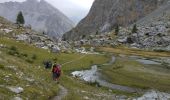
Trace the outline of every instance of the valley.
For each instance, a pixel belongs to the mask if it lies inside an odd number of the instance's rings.
[[[34,99],[47,99],[52,98],[60,92],[60,86],[53,81],[51,77],[51,69],[45,69],[42,61],[47,60],[56,61],[61,64],[66,64],[62,66],[62,75],[60,80],[60,84],[67,89],[67,95],[63,97],[67,100],[73,99],[80,100],[87,98],[92,99],[98,99],[98,100],[115,98],[119,99],[121,98],[128,99],[126,98],[132,99],[139,96],[148,91],[153,89],[156,91],[169,92],[169,69],[169,64],[164,65],[162,62],[163,60],[157,58],[163,58],[168,60],[170,56],[168,52],[156,53],[158,52],[149,53],[148,55],[148,51],[142,51],[142,53],[135,52],[134,50],[126,50],[134,54],[128,53],[123,54],[124,51],[119,51],[119,53],[106,51],[102,53],[98,54],[63,53],[58,54],[54,53],[51,53],[46,50],[34,47],[29,45],[22,42],[16,42],[15,40],[5,37],[1,37],[0,41],[1,45],[0,51],[1,51],[1,75],[1,99],[7,99],[16,97]],[[118,88],[111,88],[105,83],[100,82],[96,81],[94,83],[89,82],[85,82],[78,78],[74,78],[71,74],[71,72],[81,70],[85,70],[90,69],[92,65],[97,65],[100,69],[99,71],[102,75],[99,77],[112,84],[126,86],[132,88],[136,88],[141,89],[140,92],[134,91],[131,92],[117,89]],[[159,63],[162,65],[152,64],[143,64],[136,59],[150,59]],[[15,93],[10,91],[7,87],[22,87],[24,90],[20,93]],[[10,55],[9,52],[13,46],[16,46],[17,50],[19,54]],[[37,58],[31,62],[26,58],[33,59],[28,57],[30,57],[35,54]],[[109,63],[113,55],[115,56],[115,61],[112,61],[112,63]],[[27,54],[27,57],[20,55]],[[31,95],[36,92],[35,96]],[[153,56],[157,56],[156,58]],[[136,55],[141,54],[138,56]],[[149,57],[151,58],[144,58]]]
[[[0,100],[170,100],[170,9],[170,0],[131,0],[128,2],[124,0],[95,0],[87,16],[78,23],[78,25],[73,28],[73,23],[64,15],[59,11],[45,1],[26,0],[26,1],[20,3],[16,2],[0,3],[0,15],[4,17],[0,17],[0,96]],[[12,14],[12,20],[9,15],[19,10],[23,10],[26,21],[33,25],[29,27],[23,23],[11,22],[16,15]],[[58,82],[54,80],[52,75],[53,67],[52,69],[54,63],[61,64],[61,76]],[[14,11],[9,11],[8,5],[13,5],[12,7]],[[29,17],[33,12],[29,9],[33,9],[36,16]],[[43,21],[38,18],[36,17],[42,17]],[[4,13],[4,11],[8,11],[8,13]],[[43,28],[45,31],[41,32]],[[47,68],[47,62],[49,66]]]

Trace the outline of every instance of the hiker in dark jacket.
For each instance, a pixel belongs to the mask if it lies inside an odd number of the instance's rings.
[[[45,68],[46,69],[51,69],[52,65],[52,62],[50,61],[46,61],[44,62]]]
[[[54,63],[52,70],[53,76],[53,80],[57,81],[58,83],[59,79],[59,78],[61,74],[61,65],[55,64]]]

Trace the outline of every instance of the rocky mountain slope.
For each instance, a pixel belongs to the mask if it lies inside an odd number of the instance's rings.
[[[119,32],[116,36],[115,34],[115,30],[112,31],[104,34],[92,35],[88,36],[80,41],[73,42],[76,44],[74,45],[84,45],[103,46],[111,46],[115,47],[118,46],[123,45],[127,47],[133,48],[137,48],[150,50],[161,51],[170,51],[170,2],[167,2],[151,13],[141,19],[135,23],[133,23],[137,25],[137,31],[136,33],[132,33],[133,25],[131,25],[128,27],[121,27],[119,28]]]
[[[64,35],[63,38],[66,39],[77,39],[82,37],[82,35],[93,34],[94,34],[97,32],[107,32],[111,30],[117,25],[123,26],[127,26],[146,16],[148,14],[152,12],[156,9],[163,3],[167,1],[168,0],[96,0],[93,5],[88,15],[73,29],[69,32]]]
[[[6,18],[11,21],[15,22],[16,21],[16,17],[19,11],[22,11],[25,18],[26,24],[27,26],[31,25],[32,28],[38,31],[47,33],[50,37],[55,37],[53,38],[60,37],[61,37],[63,33],[64,33],[70,30],[73,26],[74,25],[72,21],[69,19],[62,13],[57,9],[55,8],[51,5],[46,2],[47,1],[41,0],[40,1],[34,0],[27,0],[24,2],[20,2],[22,3],[16,2],[12,2],[0,3],[0,16],[2,16]]]

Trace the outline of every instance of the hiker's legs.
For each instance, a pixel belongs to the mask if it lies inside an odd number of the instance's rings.
[[[56,73],[53,72],[52,75],[53,80],[56,80],[56,75],[57,77]]]
[[[60,74],[58,73],[56,73],[56,81],[60,82],[59,81]]]

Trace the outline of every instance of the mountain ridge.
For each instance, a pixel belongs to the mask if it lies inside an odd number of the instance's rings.
[[[28,1],[20,2],[12,2],[0,3],[0,16],[2,16],[13,22],[15,22],[17,13],[20,11],[22,11],[25,18],[26,25],[31,25],[34,30],[47,33],[50,37],[52,37],[57,38],[62,36],[62,34],[70,30],[74,25],[72,21],[57,9],[54,7],[50,5],[50,4],[43,0],[39,1],[35,0],[26,0]]]
[[[81,20],[77,26],[70,31],[65,34],[64,33],[63,39],[70,40],[75,39],[82,39],[80,38],[84,35],[88,35],[98,33],[102,33],[111,31],[117,25],[123,26],[127,26],[134,23],[135,22],[144,17],[148,14],[155,10],[162,4],[165,2],[169,1],[167,0],[128,0],[130,1],[122,0],[104,0],[106,1],[100,0],[96,0],[93,4],[93,5],[90,11],[86,17],[82,20]]]

